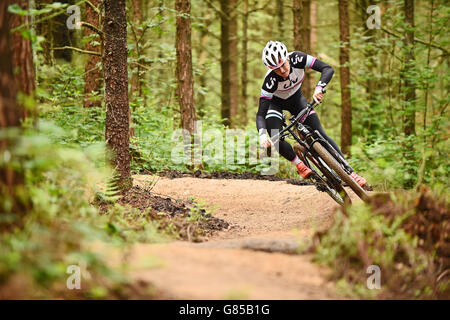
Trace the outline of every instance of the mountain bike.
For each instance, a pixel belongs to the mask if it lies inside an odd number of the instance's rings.
[[[352,203],[344,186],[348,186],[364,201],[368,201],[368,193],[349,175],[354,171],[346,161],[317,130],[313,130],[302,123],[318,104],[313,100],[296,116],[291,116],[289,120],[290,124],[286,124],[286,116],[283,112],[283,126],[282,130],[271,138],[274,145],[283,140],[289,135],[299,144],[294,146],[294,150],[299,157],[314,173],[309,178],[319,191],[325,192],[329,194],[331,198],[341,205]]]

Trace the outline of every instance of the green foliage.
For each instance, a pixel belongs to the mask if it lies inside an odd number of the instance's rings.
[[[420,196],[413,193],[400,195],[390,194],[390,201],[380,201],[374,200],[372,205],[361,203],[342,210],[337,211],[333,225],[327,230],[318,234],[319,238],[316,243],[314,258],[316,262],[328,265],[332,271],[332,278],[337,281],[337,287],[343,294],[359,298],[392,297],[427,298],[436,297],[445,292],[445,281],[440,284],[436,283],[435,254],[434,250],[426,249],[418,245],[426,243],[417,236],[410,233],[416,229],[405,230],[406,221],[410,225],[414,215],[418,216],[415,221],[435,221],[430,216],[424,219],[423,215],[430,214],[426,206],[417,204]],[[370,290],[365,283],[370,275],[366,273],[366,268],[370,265],[377,265],[381,271],[381,290]],[[430,206],[438,206],[433,203],[438,200],[425,200],[433,202]],[[430,241],[427,237],[426,244],[430,246]]]
[[[447,155],[450,150],[447,142],[448,122],[446,111],[449,102],[448,91],[448,59],[441,49],[425,44],[430,42],[444,48],[449,39],[448,32],[443,32],[448,27],[448,5],[441,1],[429,2],[416,5],[414,35],[417,40],[414,49],[415,62],[406,66],[404,60],[407,48],[405,44],[405,30],[409,28],[404,21],[404,3],[396,1],[389,1],[382,15],[381,30],[368,30],[363,22],[367,18],[360,7],[357,12],[362,22],[352,33],[352,70],[354,74],[352,87],[353,123],[353,155],[352,164],[370,178],[369,180],[383,189],[396,188],[409,188],[422,184],[448,186],[448,162]],[[415,134],[408,137],[404,136],[405,115],[415,112]],[[415,99],[406,102],[406,92],[414,89]]]
[[[205,200],[200,198],[196,199],[194,197],[190,197],[191,201],[192,201],[193,205],[190,209],[190,211],[189,216],[187,220],[191,222],[206,221],[208,220],[211,215],[218,207],[219,206],[213,206],[211,207]]]
[[[54,142],[72,146],[80,146],[84,149],[104,141],[104,130],[105,112],[103,108],[83,108],[81,104],[84,84],[81,69],[72,69],[69,64],[53,67],[45,67],[40,77],[41,89],[40,93],[41,99],[46,102],[40,106],[40,116],[44,119],[50,119],[63,129],[64,134],[52,136]],[[140,97],[129,103],[132,110],[132,127],[135,133],[130,142],[131,168],[137,172],[156,172],[170,170],[189,171],[190,163],[181,161],[177,162],[172,159],[177,156],[176,149],[181,150],[179,156],[183,157],[183,145],[182,134],[177,136],[174,132],[177,128],[179,122],[178,113],[172,105],[155,106],[152,96],[148,95],[145,99]],[[256,158],[258,136],[256,131],[250,128],[232,133],[228,139],[240,138],[242,134],[246,136],[244,144],[233,144],[234,155],[231,162],[227,161],[227,134],[224,126],[218,124],[218,119],[202,120],[203,129],[202,134],[202,165],[205,171],[232,171],[239,172],[248,171],[256,173],[269,166],[272,160],[268,158],[259,160],[255,163],[250,157]],[[195,145],[191,145],[191,150],[197,150]],[[219,153],[215,150],[221,147],[223,151]],[[98,158],[99,164],[103,163],[104,159]],[[242,153],[246,159],[241,158]],[[283,162],[284,168],[288,167]],[[219,136],[217,141],[215,134]]]
[[[155,243],[167,242],[177,237],[176,231],[171,228],[166,228],[161,231],[160,224],[156,221],[152,220],[148,209],[143,211],[129,206],[123,206],[117,203],[104,214],[108,221],[104,228],[110,236],[130,243],[138,242]]]
[[[100,215],[97,208],[93,203],[100,200],[112,203],[117,200],[117,192],[108,180],[113,172],[103,165],[104,147],[102,143],[94,143],[83,149],[75,145],[55,144],[55,140],[62,141],[69,136],[64,130],[47,121],[39,121],[39,130],[28,128],[18,137],[19,132],[9,133],[9,138],[15,137],[16,144],[8,150],[9,157],[1,156],[0,168],[14,168],[24,174],[24,188],[31,203],[29,211],[23,218],[23,226],[0,234],[0,283],[5,284],[16,275],[31,280],[30,285],[35,288],[36,297],[45,297],[54,295],[59,289],[64,297],[70,294],[65,288],[67,267],[71,265],[86,265],[91,275],[91,280],[82,278],[85,297],[100,298],[111,295],[110,290],[118,286],[125,285],[128,281],[122,269],[113,268],[93,243],[110,243],[119,251],[123,245],[137,241],[154,242],[167,241],[177,235],[167,227],[167,232],[161,234],[158,224],[152,221],[147,214],[136,209],[115,205],[106,214]],[[9,212],[6,195],[2,193],[2,218]],[[2,130],[0,136],[6,135],[6,130]]]
[[[24,218],[24,228],[15,230],[10,233],[3,233],[0,238],[0,277],[4,283],[15,272],[20,272],[21,276],[29,275],[36,283],[47,287],[57,281],[65,285],[66,267],[73,264],[88,263],[91,271],[102,277],[109,277],[115,272],[107,267],[100,255],[87,249],[87,242],[97,239],[105,239],[105,235],[98,226],[99,222],[97,211],[89,202],[105,172],[93,165],[90,159],[96,157],[97,151],[92,149],[84,153],[77,149],[64,147],[55,147],[48,135],[52,134],[57,136],[61,134],[61,130],[46,122],[41,122],[39,132],[29,128],[18,141],[15,148],[10,150],[11,160],[1,166],[11,167],[15,163],[21,163],[25,177],[24,183],[29,197],[32,203],[31,210]]]

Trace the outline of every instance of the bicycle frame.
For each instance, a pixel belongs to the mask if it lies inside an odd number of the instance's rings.
[[[313,144],[319,141],[322,142],[325,147],[338,162],[342,164],[344,170],[350,174],[353,170],[347,162],[331,145],[326,139],[322,137],[320,133],[316,130],[312,132],[302,123],[318,105],[314,100],[308,103],[306,108],[301,111],[297,116],[291,116],[289,125],[286,125],[285,119],[285,115],[283,112],[283,120],[282,124],[284,128],[276,135],[273,137],[271,139],[274,145],[280,141],[286,139],[284,138],[290,134],[294,139],[294,140],[304,147],[310,152],[314,154],[313,148]],[[298,137],[298,135],[292,129],[295,125],[296,127],[302,137]],[[303,121],[300,120],[303,118]]]

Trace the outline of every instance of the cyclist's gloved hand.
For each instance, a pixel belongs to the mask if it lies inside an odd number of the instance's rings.
[[[261,129],[259,134],[259,138],[260,148],[263,149],[268,148],[273,144],[269,137],[267,135],[266,131],[263,129]]]
[[[324,93],[323,92],[323,88],[320,86],[316,86],[313,96],[314,101],[319,104],[320,104],[323,98]]]

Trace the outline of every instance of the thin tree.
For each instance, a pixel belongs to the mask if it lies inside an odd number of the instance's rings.
[[[133,34],[135,47],[135,57],[138,62],[141,53],[142,30],[139,26],[143,20],[143,16],[141,6],[141,1],[137,0],[132,0],[132,14],[133,12],[132,19],[133,23],[131,25],[131,29]],[[140,82],[141,66],[140,64],[136,64],[136,67],[132,75],[130,93],[132,96],[135,92],[140,96],[142,95],[141,84]]]
[[[310,54],[311,54],[315,56],[317,55],[316,49],[317,51],[317,15],[318,5],[316,1],[311,1],[311,22],[310,43]]]
[[[28,96],[32,96],[36,88],[35,75],[32,47],[30,39],[22,36],[21,32],[14,32],[12,35],[13,60],[13,64],[15,72],[15,80],[18,91]],[[10,29],[12,30],[22,25],[29,27],[29,15],[22,16],[20,15],[12,15],[10,23]],[[24,10],[28,10],[28,0],[16,0],[15,3],[19,5]],[[20,105],[20,109],[22,113],[22,118],[27,117],[28,111],[24,105]]]
[[[414,18],[414,0],[404,0],[404,21],[406,26],[404,42],[404,64],[402,72],[402,77],[404,80],[404,105],[403,128],[404,135],[408,137],[416,134],[415,127],[415,118],[416,114],[415,109],[416,97],[415,88],[416,90],[415,84],[411,79],[409,72],[414,69],[415,65],[414,42],[414,29],[415,25]],[[414,163],[416,160],[414,156],[414,144],[409,141],[405,141],[405,151],[404,155],[406,160],[410,163]],[[415,181],[412,177],[417,176],[414,167],[409,166],[408,172],[410,178],[405,181],[404,185],[408,188],[413,187]]]
[[[101,81],[102,77],[101,66],[101,56],[95,55],[88,55],[85,66],[84,107],[101,107],[101,100],[92,96],[94,92],[98,93],[101,88]],[[99,21],[100,13],[99,11],[101,0],[91,0],[90,2],[85,4],[85,19],[87,23],[99,29]],[[88,41],[85,46],[85,50],[88,51],[101,53],[102,39],[98,38],[100,35],[87,26],[84,30],[84,34],[87,39],[91,37],[96,40],[99,44],[94,46],[93,41]]]
[[[350,62],[349,47],[350,36],[349,27],[348,2],[347,0],[338,0],[339,14],[340,44],[340,50],[339,54],[340,62],[340,72],[341,94],[341,146],[342,152],[348,156],[350,156],[350,149],[352,137],[352,112],[350,86],[350,79],[349,60]]]
[[[363,36],[368,37],[364,42],[363,52],[364,58],[363,70],[366,75],[364,83],[367,99],[369,106],[368,110],[369,116],[363,118],[361,123],[368,137],[377,136],[370,133],[378,132],[381,124],[376,113],[379,109],[377,108],[376,93],[377,86],[382,82],[378,80],[373,75],[377,74],[378,68],[379,70],[378,61],[383,61],[377,53],[376,46],[376,29],[367,28],[367,14],[366,10],[372,2],[369,0],[357,0],[354,4],[360,20],[359,24],[363,29]]]
[[[176,26],[176,41],[177,63],[176,74],[178,82],[177,93],[181,111],[181,124],[182,128],[188,130],[190,134],[193,134],[195,129],[194,127],[196,118],[196,113],[194,101],[193,79],[192,60],[191,37],[191,32],[190,11],[191,7],[190,0],[176,0],[175,6],[177,11]]]
[[[127,51],[127,32],[126,9],[125,0],[105,0],[105,17],[103,29],[105,36],[103,62],[103,66],[105,82],[105,98],[106,110],[105,133],[106,141],[108,146],[113,152],[112,163],[119,175],[118,184],[122,191],[130,188],[132,184],[130,173],[129,130],[129,111],[128,88]]]
[[[404,72],[413,68],[415,63],[414,46],[414,0],[404,0],[404,10],[406,29],[404,41],[405,48],[404,63]],[[406,136],[413,135],[415,134],[415,102],[416,98],[415,89],[415,84],[411,81],[410,81],[408,76],[404,76],[405,107],[404,124],[404,132]]]
[[[249,6],[248,0],[244,0],[244,5],[242,17],[242,32],[243,30],[242,42],[241,71],[242,69],[241,82],[241,107],[240,112],[241,124],[245,126],[248,122],[247,107],[247,101],[248,97],[247,90],[248,75],[247,77],[248,67],[248,28],[249,10]]]
[[[310,8],[310,1],[300,0],[293,0],[293,6],[294,38],[293,49],[302,51],[310,55],[311,47],[311,31]],[[302,93],[307,97],[311,97],[311,80],[309,77],[305,77],[305,79],[302,85]]]
[[[230,0],[229,9],[230,7],[229,18],[230,30],[229,34],[230,54],[230,98],[231,126],[236,127],[239,119],[237,119],[238,114],[239,100],[239,91],[238,68],[238,63],[239,59],[238,54],[238,32],[237,9],[237,0]]]
[[[221,19],[221,71],[222,93],[222,101],[221,114],[224,124],[228,126],[232,126],[233,119],[237,113],[239,92],[238,91],[237,64],[238,51],[237,50],[237,35],[236,0],[223,0],[221,3],[221,11],[220,15]]]
[[[208,69],[206,64],[208,56],[207,46],[208,42],[209,28],[213,21],[209,6],[204,6],[201,15],[203,18],[203,24],[200,30],[198,44],[199,42],[198,51],[198,68],[200,69],[199,84],[200,89],[206,88],[208,79],[207,75]],[[197,105],[198,116],[202,118],[205,114],[206,100],[206,94],[197,90],[196,107]]]
[[[279,41],[284,42],[285,40],[286,35],[284,31],[284,27],[285,23],[284,18],[284,9],[285,5],[283,4],[283,0],[276,0],[275,4],[276,8],[275,7],[277,19],[277,33],[278,39],[275,40]]]
[[[302,42],[302,47],[295,48],[295,50],[300,50],[308,54],[312,54],[311,41],[311,0],[303,0],[303,4],[302,17],[301,22],[302,22],[300,30]],[[309,100],[312,95],[312,80],[313,80],[311,76],[306,75],[304,83],[302,85],[302,92]]]

